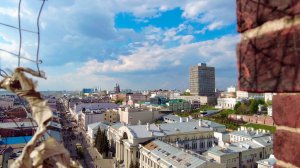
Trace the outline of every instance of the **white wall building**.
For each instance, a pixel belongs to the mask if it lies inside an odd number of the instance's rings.
[[[215,162],[206,160],[203,156],[195,154],[194,155],[187,152],[169,144],[159,140],[154,140],[142,145],[138,145],[140,146],[140,154],[139,159],[140,167],[145,168],[160,168],[158,167],[167,168],[171,167],[178,168],[184,168],[188,167],[195,168],[219,168],[223,167],[225,168],[225,165],[222,165]]]
[[[88,129],[88,125],[96,122],[104,121],[105,119],[104,112],[100,111],[84,111],[86,112],[81,112],[80,115],[80,119],[79,121],[82,127],[86,130]]]
[[[259,99],[264,99],[264,93],[252,93],[245,91],[238,91],[240,90],[236,91],[236,98],[239,99],[252,99],[250,98]]]
[[[237,130],[239,131],[234,131],[229,133],[230,141],[231,143],[236,142],[238,142],[250,140],[254,138],[267,136],[271,136],[269,135],[271,134],[264,130],[255,130],[252,128],[250,128],[242,127]]]
[[[218,104],[217,104],[216,108],[227,109],[234,109],[235,106],[237,102],[237,99],[235,98],[218,98],[217,100]]]
[[[269,137],[260,137],[256,138],[253,138],[253,139],[241,142],[237,142],[229,144],[227,144],[223,147],[217,146],[210,148],[207,153],[208,157],[209,157],[215,160],[216,162],[226,164],[226,168],[252,168],[257,166],[256,163],[257,161],[268,158],[272,153],[273,155],[273,141],[269,139],[271,138]]]
[[[272,116],[272,106],[268,106],[267,108],[267,112],[268,116]]]
[[[115,144],[116,154],[116,159],[119,161],[123,161],[125,167],[129,167],[130,162],[134,163],[139,160],[139,145],[145,142],[156,138],[163,141],[175,144],[182,148],[191,150],[197,152],[203,152],[207,150],[213,146],[214,142],[213,128],[202,125],[202,121],[198,120],[200,121],[191,122],[164,124],[157,125],[153,124],[141,125],[127,125],[114,127],[114,126],[109,127],[108,132],[109,141],[113,144]]]

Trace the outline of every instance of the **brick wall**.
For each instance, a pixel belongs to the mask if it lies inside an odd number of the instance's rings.
[[[274,126],[274,122],[272,117],[268,116],[255,116],[241,115],[231,114],[227,117],[230,119],[240,121],[248,122],[252,123],[268,125],[270,126]]]
[[[286,168],[300,167],[300,95],[292,94],[296,92],[300,92],[300,0],[236,0],[237,4],[237,22],[238,30],[241,34],[241,41],[237,47],[238,73],[239,71],[238,81],[239,89],[251,92],[273,92],[282,93],[273,97],[273,118],[276,125],[276,131],[274,139],[274,153],[277,160],[276,167],[288,167]],[[257,122],[262,122],[259,118]]]

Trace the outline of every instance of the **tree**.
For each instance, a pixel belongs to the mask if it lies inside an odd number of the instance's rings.
[[[102,143],[102,138],[101,140],[102,134],[102,132],[99,126],[97,133],[96,132],[95,145],[96,148],[101,154],[100,150],[101,152],[100,146]]]
[[[107,156],[109,151],[109,142],[106,135],[105,131],[104,130],[101,134],[100,140],[101,139],[99,142],[101,142],[101,144],[99,144],[99,151],[101,154],[105,154],[105,156]]]
[[[241,105],[242,103],[241,102],[237,102],[234,108],[235,111],[237,111],[237,110]]]
[[[250,114],[256,114],[258,110],[259,101],[258,101],[254,99],[253,100],[252,99],[249,107],[249,110]]]
[[[124,99],[117,99],[115,102],[115,104],[122,104],[123,100]]]
[[[236,113],[239,114],[248,114],[248,107],[243,103],[237,108]]]

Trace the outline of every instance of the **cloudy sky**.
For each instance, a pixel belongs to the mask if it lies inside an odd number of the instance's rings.
[[[40,58],[44,61],[40,68],[46,72],[48,80],[39,80],[39,90],[79,90],[85,87],[94,87],[99,86],[104,89],[112,89],[115,83],[119,83],[122,89],[128,88],[135,89],[188,89],[188,75],[190,66],[205,62],[210,66],[216,67],[216,87],[223,89],[237,81],[235,45],[239,40],[239,36],[236,32],[235,13],[235,0],[47,0],[41,18],[41,41]],[[36,31],[36,17],[41,4],[41,0],[22,0],[22,28]],[[5,49],[18,54],[19,40],[18,31],[0,25],[0,49]],[[0,0],[0,22],[18,26],[17,14],[18,0]],[[23,32],[22,56],[31,58],[35,58],[37,41],[36,34]],[[16,57],[0,51],[2,69],[12,69],[18,65]],[[34,63],[22,60],[21,66],[36,68]]]

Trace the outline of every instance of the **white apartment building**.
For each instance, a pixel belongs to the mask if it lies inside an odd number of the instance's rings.
[[[264,99],[264,93],[251,93],[246,91],[242,91],[238,90],[237,92],[236,90],[236,98],[239,99],[250,99],[248,98],[261,99],[259,98]]]
[[[188,117],[181,117],[174,115],[170,114],[168,115],[163,116],[163,121],[166,123],[175,123],[190,122],[194,122],[199,121]],[[208,127],[210,127],[214,130],[212,131],[219,132],[225,132],[226,130],[226,126],[212,121],[206,120],[202,120],[202,125]]]
[[[235,98],[217,98],[217,104],[216,108],[225,109],[234,109],[235,106],[237,102],[237,99]]]
[[[229,133],[230,141],[231,143],[235,142],[239,142],[253,139],[254,138],[267,136],[269,137],[270,135],[271,134],[264,130],[255,130],[252,128],[241,127],[238,131],[231,132]]]
[[[105,111],[111,109],[116,109],[120,106],[114,103],[75,103],[74,106],[69,109],[71,113],[72,116],[77,120],[79,119],[78,114],[81,113],[82,110],[97,111]]]
[[[129,167],[130,162],[136,163],[139,159],[139,145],[155,138],[163,141],[175,144],[180,147],[194,151],[200,153],[206,151],[213,146],[214,140],[214,135],[213,128],[202,125],[202,120],[193,122],[173,123],[169,123],[157,125],[156,124],[136,125],[119,125],[115,127],[113,126],[109,127],[108,132],[108,136],[111,144],[115,144],[116,153],[116,157],[117,161],[123,161],[125,167]]]
[[[220,168],[224,167],[225,168],[225,165],[222,165],[212,161],[207,161],[203,156],[195,154],[192,154],[186,151],[159,140],[153,140],[149,142],[142,145],[140,144],[139,146],[140,150],[140,154],[139,159],[140,167],[145,168],[167,168],[171,167],[178,168],[184,168],[188,167],[195,168]]]
[[[271,139],[270,141],[270,137],[257,137],[259,138],[254,138],[250,140],[228,144],[224,147],[216,146],[208,150],[207,155],[209,157],[215,160],[216,162],[226,164],[226,168],[250,168],[257,167],[256,162],[260,160],[268,158],[272,153],[273,155],[273,143]]]
[[[104,112],[102,111],[92,111],[86,110],[85,112],[81,112],[79,116],[80,118],[79,117],[79,122],[84,129],[86,130],[88,129],[88,125],[96,122],[104,121],[105,115],[104,117]]]

